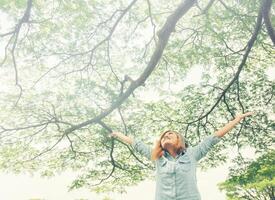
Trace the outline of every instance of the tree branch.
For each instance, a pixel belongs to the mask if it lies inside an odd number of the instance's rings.
[[[272,25],[269,14],[270,12],[271,7],[272,3],[272,0],[266,0],[263,2],[265,2],[263,7],[262,14],[263,14],[264,22],[266,26],[268,33],[273,43],[274,46],[275,44],[275,33],[273,28]]]
[[[135,89],[142,85],[143,85],[146,80],[150,75],[155,68],[159,61],[167,44],[169,38],[171,34],[174,30],[177,22],[194,4],[196,0],[186,0],[181,3],[178,7],[168,18],[166,22],[162,28],[158,33],[159,40],[158,41],[157,46],[147,66],[143,72],[137,80],[133,81],[125,92],[120,96],[118,98],[110,107],[100,114],[92,119],[88,120],[84,122],[74,126],[66,130],[65,132],[68,133],[81,128],[85,126],[89,125],[93,123],[98,122],[109,114],[115,109],[121,105],[133,92]]]
[[[257,37],[258,34],[261,29],[262,25],[262,8],[266,5],[263,3],[258,13],[257,21],[255,26],[254,31],[249,41],[248,41],[246,50],[241,62],[235,75],[233,78],[226,87],[218,98],[218,99],[216,102],[210,109],[207,113],[195,120],[188,123],[194,123],[198,121],[199,121],[207,116],[216,108],[219,103],[223,98],[225,94],[233,84],[237,79],[238,81],[239,76],[245,65],[249,54],[253,46],[255,41],[256,41]]]
[[[6,46],[4,59],[3,60],[0,65],[1,66],[5,63],[7,56],[7,49],[12,40],[12,38],[14,38],[13,45],[12,43],[11,53],[13,65],[15,73],[15,84],[19,89],[20,91],[19,96],[15,104],[16,105],[21,97],[22,93],[23,90],[21,85],[19,83],[18,76],[18,72],[16,60],[15,55],[15,49],[17,45],[17,43],[21,28],[24,22],[25,23],[29,23],[29,21],[32,5],[32,0],[28,0],[27,5],[27,7],[22,18],[20,19],[18,23],[15,27],[14,30],[4,34],[1,34],[2,37],[9,35],[11,35],[11,36]]]

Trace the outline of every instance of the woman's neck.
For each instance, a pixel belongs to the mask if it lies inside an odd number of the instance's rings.
[[[177,152],[175,148],[168,148],[166,149],[172,157],[176,158],[177,154]]]

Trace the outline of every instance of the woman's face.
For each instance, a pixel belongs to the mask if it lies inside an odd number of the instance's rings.
[[[178,138],[177,134],[172,131],[170,131],[166,132],[162,137],[161,140],[161,144],[162,148],[167,149],[168,146],[176,146],[178,142]]]

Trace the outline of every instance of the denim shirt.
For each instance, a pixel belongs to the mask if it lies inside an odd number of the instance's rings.
[[[155,200],[201,200],[200,195],[197,187],[196,170],[197,162],[206,155],[209,150],[217,143],[221,140],[219,137],[212,135],[204,138],[202,142],[196,146],[187,148],[186,151],[179,155],[174,158],[167,152],[164,153],[164,155],[155,161],[156,175],[156,187]],[[132,145],[135,150],[151,160],[151,155],[152,149],[141,141],[135,139]]]

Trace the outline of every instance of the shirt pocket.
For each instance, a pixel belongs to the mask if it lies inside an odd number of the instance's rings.
[[[178,165],[180,171],[185,172],[189,172],[191,169],[191,161],[188,159],[181,159],[183,160],[179,160]]]
[[[174,172],[173,167],[167,160],[163,160],[160,164],[159,166],[159,170],[158,168],[159,173],[163,175],[168,175],[168,177],[170,173],[171,174]]]
[[[171,191],[172,189],[174,179],[173,178],[174,174],[173,165],[169,161],[165,160],[163,162],[162,161],[158,167],[158,178],[161,189],[161,190],[166,191]]]

